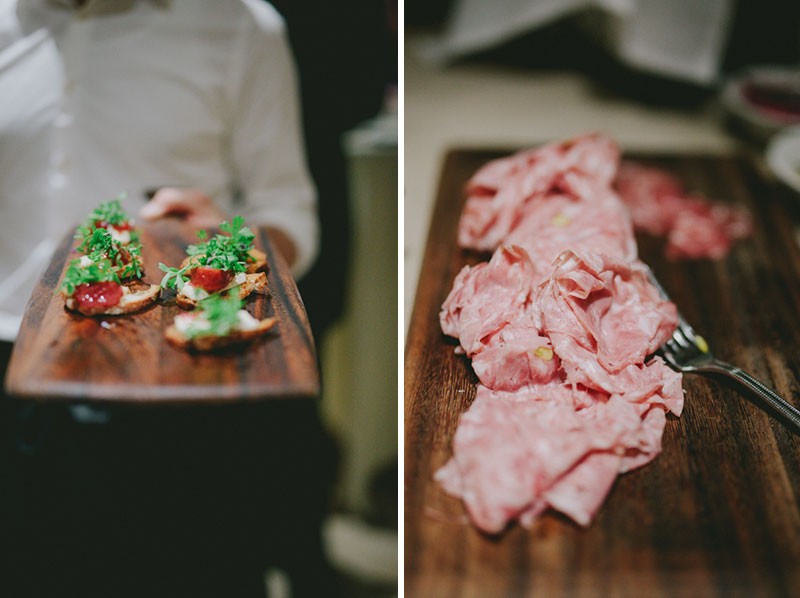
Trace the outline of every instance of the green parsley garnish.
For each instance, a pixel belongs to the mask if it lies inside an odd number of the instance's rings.
[[[167,266],[163,263],[159,263],[158,268],[165,273],[160,284],[162,288],[168,288],[175,289],[180,292],[189,279],[184,273],[196,265],[190,263],[183,267],[171,267]]]
[[[104,223],[110,225],[118,225],[127,223],[130,219],[121,207],[121,202],[126,196],[125,192],[113,199],[99,205],[88,215],[85,225],[94,227],[98,223]]]
[[[69,296],[73,295],[77,287],[82,284],[111,281],[120,283],[120,279],[115,267],[109,259],[101,259],[83,267],[79,258],[70,261],[60,288],[65,294]]]
[[[238,314],[243,305],[243,301],[235,294],[218,294],[209,297],[199,302],[198,307],[200,311],[199,315],[191,324],[201,324],[194,326],[190,325],[184,334],[189,338],[195,338],[201,336],[226,336],[237,327],[239,320]]]
[[[191,256],[197,256],[196,263],[200,265],[237,272],[245,272],[247,263],[250,257],[249,253],[253,248],[254,234],[249,228],[244,226],[244,218],[240,216],[235,216],[231,223],[224,222],[220,225],[220,229],[224,234],[218,234],[209,239],[206,231],[198,231],[198,237],[206,242],[187,247],[187,254]]]
[[[141,278],[142,274],[141,251],[141,245],[133,242],[125,246],[115,240],[109,231],[104,228],[92,228],[85,226],[80,226],[75,237],[81,241],[77,249],[95,263],[107,258],[117,269],[122,278]]]
[[[169,267],[160,262],[159,267],[165,274],[161,282],[162,288],[172,288],[180,291],[188,281],[187,272],[199,266],[206,266],[236,273],[245,272],[247,268],[247,263],[250,259],[250,252],[253,248],[255,235],[248,227],[244,226],[244,218],[240,216],[235,216],[230,223],[226,221],[220,225],[220,229],[224,234],[217,234],[210,238],[205,230],[197,231],[197,238],[204,242],[188,246],[186,252],[192,259],[183,267]]]

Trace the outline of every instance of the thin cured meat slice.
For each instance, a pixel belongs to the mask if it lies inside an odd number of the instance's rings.
[[[626,455],[634,456],[642,462],[651,460],[661,448],[649,441],[652,432],[631,404],[618,397],[593,402],[586,408],[575,410],[570,400],[546,400],[533,388],[511,393],[496,393],[479,385],[477,396],[468,411],[462,415],[453,443],[453,458],[434,475],[447,492],[462,499],[474,523],[487,533],[499,533],[516,517],[529,526],[544,508],[551,507],[562,511],[584,526],[589,523],[621,469]]]
[[[481,350],[489,338],[513,321],[519,320],[530,307],[530,300],[532,293],[533,266],[526,252],[519,247],[507,246],[498,250],[489,262],[484,262],[473,267],[465,266],[455,279],[453,287],[442,307],[440,314],[440,324],[444,333],[458,339],[462,348],[470,357]]]
[[[619,473],[622,458],[619,454],[610,452],[596,452],[589,454],[569,472],[543,494],[542,499],[546,505],[568,516],[580,525],[587,526],[605,499]],[[521,523],[529,525],[533,522],[521,517]],[[648,460],[652,458],[648,454]]]
[[[629,161],[622,161],[614,185],[623,201],[629,206],[635,228],[656,236],[667,237],[666,256],[672,259],[720,259],[726,256],[735,242],[752,235],[752,223],[749,212],[743,208],[687,193],[681,184],[675,177],[660,169]]]
[[[666,256],[672,259],[697,259],[701,258],[720,259],[727,255],[736,241],[752,235],[752,223],[748,212],[742,209],[717,202],[710,202],[694,198],[685,198],[682,210],[672,223],[667,238]]]
[[[481,383],[488,388],[512,391],[533,384],[545,384],[557,378],[559,361],[552,348],[549,339],[541,335],[529,319],[524,318],[510,323],[490,338],[480,352],[473,356],[472,367]]]
[[[666,236],[681,208],[681,198],[685,194],[683,186],[677,178],[665,171],[628,160],[622,160],[613,185],[630,210],[635,227],[654,236]]]
[[[596,252],[624,261],[631,261],[637,259],[637,249],[631,221],[625,206],[613,192],[606,188],[597,187],[590,200],[568,195],[553,195],[541,198],[526,205],[521,223],[508,236],[504,243],[518,245],[526,250],[534,266],[536,284],[552,272],[555,258],[565,250]]]
[[[583,355],[592,354],[591,362],[597,362],[606,372],[613,373],[642,362],[669,338],[677,323],[677,312],[673,303],[664,300],[650,282],[643,265],[639,262],[625,263],[612,260],[602,255],[567,251],[561,255],[550,278],[539,287],[535,301],[540,327],[553,342],[557,353],[563,360],[581,361],[588,359]],[[574,368],[583,369],[581,363],[573,363]],[[575,380],[585,384],[585,380]]]
[[[441,309],[440,321],[443,332],[458,339],[480,380],[475,400],[459,422],[453,442],[453,457],[434,475],[447,492],[462,499],[474,523],[485,532],[498,533],[514,520],[530,526],[546,509],[556,509],[583,526],[590,523],[618,475],[647,463],[659,453],[667,412],[680,416],[684,400],[680,374],[651,354],[668,339],[678,322],[674,304],[662,300],[638,258],[633,229],[636,218],[649,218],[650,231],[696,233],[690,227],[701,221],[696,215],[707,208],[734,230],[745,231],[745,222],[682,195],[676,180],[666,176],[641,177],[636,168],[617,177],[619,154],[615,142],[600,135],[588,135],[491,162],[478,171],[467,184],[468,199],[459,224],[459,242],[467,248],[496,250],[490,261],[462,269]],[[652,215],[652,196],[659,196],[663,210],[672,214],[668,226]],[[638,199],[625,205],[612,184],[616,179],[618,187]],[[695,218],[682,222],[685,206]]]
[[[552,142],[533,149],[521,151],[511,155],[491,161],[476,171],[467,183],[466,188],[468,195],[493,195],[512,178],[523,175],[529,178],[534,188],[542,189],[548,187],[559,174],[568,171],[576,171],[607,186],[613,181],[617,173],[620,157],[619,147],[612,139],[605,135],[597,133],[590,133],[566,140]]]
[[[507,236],[522,221],[525,203],[557,190],[566,173],[572,173],[577,177],[596,181],[600,184],[608,186],[615,175],[619,159],[619,148],[610,138],[597,134],[589,134],[567,141],[549,144],[535,150],[523,152],[490,162],[479,170],[468,182],[466,187],[467,199],[459,222],[458,241],[462,247],[488,251],[492,251],[502,244]]]

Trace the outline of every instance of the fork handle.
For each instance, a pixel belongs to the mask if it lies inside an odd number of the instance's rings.
[[[796,432],[800,432],[800,411],[785,400],[767,386],[743,370],[737,367],[715,359],[701,369],[711,372],[720,373],[732,378],[750,390],[781,415],[790,423]]]

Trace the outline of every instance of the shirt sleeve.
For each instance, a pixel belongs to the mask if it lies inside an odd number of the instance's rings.
[[[232,70],[234,95],[231,110],[230,138],[231,164],[241,196],[239,212],[253,225],[278,227],[293,241],[297,254],[291,273],[298,279],[309,269],[316,257],[319,241],[319,227],[315,191],[306,166],[302,137],[297,78],[283,20],[273,8],[262,0],[245,1],[247,20],[243,23],[236,60]]]

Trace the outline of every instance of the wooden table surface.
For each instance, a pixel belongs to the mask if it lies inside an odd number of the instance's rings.
[[[312,398],[319,394],[319,377],[314,342],[303,305],[286,264],[274,250],[263,231],[256,233],[256,246],[266,251],[269,270],[267,274],[269,294],[254,294],[246,300],[246,308],[259,319],[275,315],[278,321],[268,335],[248,345],[213,354],[196,354],[177,348],[166,341],[164,331],[181,310],[169,296],[141,312],[123,316],[87,317],[67,311],[57,290],[67,262],[74,257],[74,231],[70,231],[64,238],[34,291],[27,307],[6,378],[7,392],[24,399],[104,402],[109,403],[226,403],[267,399]],[[140,232],[146,283],[159,283],[163,274],[158,267],[159,261],[171,266],[179,264],[185,256],[186,245],[198,242],[194,232],[172,219],[142,226]]]
[[[726,381],[685,374],[686,406],[681,418],[668,417],[661,454],[647,466],[619,477],[591,526],[583,529],[559,514],[548,512],[529,531],[515,524],[499,536],[486,536],[469,523],[461,502],[445,494],[431,476],[451,456],[451,443],[458,419],[474,398],[476,379],[466,359],[452,353],[457,343],[441,334],[438,312],[460,267],[478,259],[456,248],[456,227],[464,199],[463,184],[482,163],[509,152],[465,149],[449,152],[443,170],[406,343],[405,372],[405,590],[408,597],[596,596],[655,597],[800,596],[800,439]],[[666,261],[660,240],[639,237],[640,256],[649,263],[684,315],[708,341],[717,355],[760,378],[795,405],[800,405],[800,251],[797,246],[800,202],[761,178],[746,158],[702,155],[647,155],[631,157],[676,173],[690,191],[748,206],[754,216],[755,234],[721,261]]]

